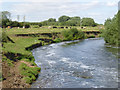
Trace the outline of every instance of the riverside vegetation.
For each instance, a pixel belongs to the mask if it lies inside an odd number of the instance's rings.
[[[103,30],[103,35],[104,39],[106,42],[107,43],[111,45],[113,45],[119,47],[120,45],[120,34],[119,36],[120,30],[120,11],[118,11],[118,12],[111,20],[110,18],[105,21],[105,30]]]

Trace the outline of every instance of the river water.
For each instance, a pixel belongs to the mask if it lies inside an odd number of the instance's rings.
[[[118,86],[118,60],[116,56],[117,49],[113,47],[107,47],[105,44],[104,40],[101,38],[95,38],[93,39],[88,39],[77,41],[70,41],[52,44],[37,48],[32,51],[33,55],[35,58],[35,62],[40,68],[41,66],[41,72],[39,75],[38,79],[33,83],[31,87],[34,88],[79,88],[117,88]]]

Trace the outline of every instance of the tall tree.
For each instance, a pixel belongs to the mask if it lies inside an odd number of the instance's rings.
[[[4,19],[9,19],[10,21],[11,13],[7,11],[4,11],[0,13],[1,14],[1,18]]]
[[[119,40],[118,42],[119,37],[119,33],[117,32],[120,32],[118,28],[119,28],[118,24],[119,20],[119,16],[120,16],[118,11],[117,15],[115,15],[112,19],[108,19],[106,20],[104,26],[105,24],[105,30],[103,32],[103,36],[106,43],[110,43],[109,44],[118,46],[118,45],[120,42]]]
[[[82,18],[82,26],[96,26],[96,24],[94,20],[95,19],[89,18]]]
[[[65,22],[69,20],[71,18],[68,16],[62,15],[64,16],[59,17],[58,21],[61,22]]]

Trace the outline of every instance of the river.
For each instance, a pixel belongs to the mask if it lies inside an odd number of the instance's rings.
[[[95,38],[93,39],[88,39],[77,41],[79,40],[74,41],[70,41],[58,43],[53,44],[44,46],[37,48],[32,51],[33,55],[35,58],[35,63],[39,66],[37,67],[41,67],[41,71],[37,80],[32,84],[31,88],[76,88],[117,88],[118,86],[118,60],[115,53],[117,52],[117,49],[113,47],[107,47],[105,44],[104,40],[101,38]]]

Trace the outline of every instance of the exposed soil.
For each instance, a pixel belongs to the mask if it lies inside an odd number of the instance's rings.
[[[30,86],[30,85],[25,83],[22,78],[24,77],[21,75],[20,76],[19,66],[22,62],[23,63],[25,62],[18,61],[14,63],[14,66],[7,66],[9,65],[5,62],[2,62],[2,70],[3,76],[5,80],[2,81],[2,88],[29,88]]]

